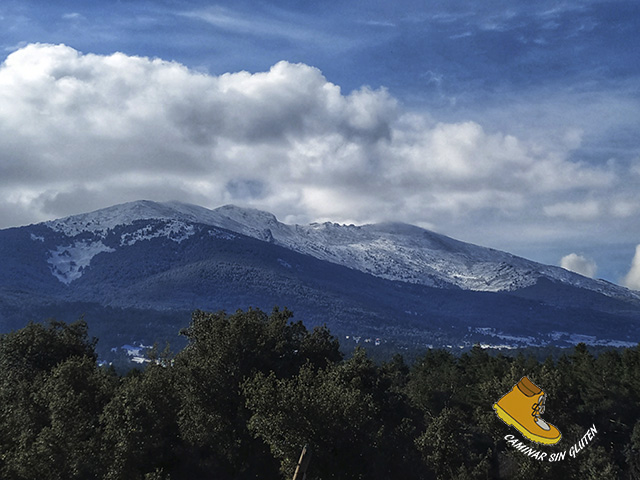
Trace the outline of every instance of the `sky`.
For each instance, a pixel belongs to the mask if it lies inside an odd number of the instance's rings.
[[[214,208],[228,203],[270,211],[286,224],[325,221],[360,224],[391,220],[411,223],[463,240],[640,289],[640,164],[640,2],[633,0],[502,1],[323,1],[289,0],[214,2],[197,0],[45,1],[6,0],[0,8],[0,228],[24,225],[140,199],[161,201],[178,200]]]

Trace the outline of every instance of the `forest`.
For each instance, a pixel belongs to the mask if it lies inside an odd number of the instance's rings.
[[[147,367],[121,374],[113,368],[98,365],[94,339],[89,336],[87,321],[33,323],[0,337],[0,477],[4,480],[67,479],[151,480],[214,479],[291,479],[303,446],[312,452],[306,479],[522,479],[537,478],[590,479],[640,479],[640,347],[592,353],[583,343],[557,357],[540,361],[531,356],[492,354],[478,347],[457,357],[444,350],[427,350],[410,365],[398,354],[386,362],[374,362],[362,348],[343,356],[336,338],[324,326],[309,330],[287,310],[275,308],[270,314],[254,309],[232,313],[195,311],[183,334],[188,345],[176,354],[168,348],[153,348]],[[562,439],[553,446],[530,442],[499,419],[491,406],[525,376],[548,394],[543,418],[561,431]],[[547,455],[537,458],[516,447],[515,440]]]

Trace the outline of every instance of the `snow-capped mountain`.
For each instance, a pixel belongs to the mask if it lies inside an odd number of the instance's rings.
[[[357,338],[367,335],[414,345],[467,345],[472,342],[538,345],[571,343],[576,339],[588,339],[592,343],[616,341],[628,344],[640,341],[640,300],[637,293],[606,282],[589,279],[557,267],[539,264],[510,254],[459,241],[415,226],[397,223],[355,226],[334,224],[286,225],[270,213],[231,206],[209,209],[177,202],[161,203],[138,201],[30,226],[0,230],[0,332],[21,326],[28,321],[55,317],[69,321],[85,314],[96,335],[109,346],[138,341],[149,343],[176,335],[194,309],[213,310],[255,307],[269,309],[276,305],[289,307],[310,326],[325,323],[335,332]]]
[[[147,226],[122,236],[122,245],[155,236],[166,236],[179,242],[194,233],[193,224],[209,225],[272,243],[300,253],[386,279],[443,288],[458,287],[465,290],[497,292],[517,290],[534,285],[542,278],[595,291],[616,298],[638,298],[636,293],[604,281],[590,279],[558,267],[540,264],[508,253],[463,242],[411,225],[400,223],[388,223],[358,226],[329,223],[305,225],[288,225],[280,222],[271,213],[228,205],[213,210],[178,202],[158,203],[147,201],[137,201],[45,223],[49,228],[71,238],[90,232],[100,238],[119,225],[130,225],[136,221],[152,219],[171,221],[162,231],[149,231]],[[50,263],[54,266],[54,274],[64,283],[78,278],[79,271],[66,268],[61,251],[71,252],[67,258],[85,269],[92,254],[110,251],[98,240],[91,243],[81,240],[74,244],[71,249],[61,246],[51,253]]]

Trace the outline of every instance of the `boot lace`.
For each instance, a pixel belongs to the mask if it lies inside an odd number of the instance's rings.
[[[532,416],[539,418],[541,414],[543,414],[545,410],[545,402],[546,396],[542,395],[537,402],[532,405],[533,413],[532,411]]]
[[[542,395],[537,402],[532,405],[532,415],[535,419],[535,423],[544,430],[549,430],[550,428],[548,424],[539,416],[544,413],[545,409],[545,402],[546,396]]]

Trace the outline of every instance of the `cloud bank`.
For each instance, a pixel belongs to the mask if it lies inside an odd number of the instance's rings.
[[[543,142],[487,129],[474,121],[436,122],[425,112],[411,112],[383,89],[362,88],[346,93],[325,78],[319,70],[308,65],[279,62],[263,73],[234,72],[216,76],[195,72],[178,63],[118,53],[106,56],[82,53],[64,45],[32,44],[11,53],[0,67],[0,193],[5,201],[0,208],[0,228],[37,221],[142,198],[162,201],[176,199],[212,207],[230,203],[270,210],[285,221],[330,220],[359,223],[392,219],[432,227],[450,234],[475,227],[495,231],[495,235],[548,235],[615,212],[633,212],[636,198],[618,184],[628,172],[615,165],[600,166],[570,158],[572,150],[580,143],[579,135],[568,131],[571,141]],[[499,224],[511,225],[511,232],[494,228]]]
[[[575,253],[564,256],[561,260],[560,265],[561,267],[571,271],[590,278],[595,278],[597,270],[597,266],[595,261]]]
[[[640,290],[640,245],[637,245],[635,253],[630,270],[624,278],[622,282],[623,285],[631,289]]]

